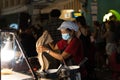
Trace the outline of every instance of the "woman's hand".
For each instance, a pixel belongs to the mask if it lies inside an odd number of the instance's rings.
[[[42,47],[43,46],[38,46],[36,49],[37,53],[42,53],[43,52]]]
[[[49,49],[43,46],[38,46],[36,50],[38,53],[47,52],[49,51]]]

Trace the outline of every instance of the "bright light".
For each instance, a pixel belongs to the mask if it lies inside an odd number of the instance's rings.
[[[62,15],[61,13],[60,19],[67,20],[73,20],[71,13],[71,12],[75,11],[73,9],[69,9],[67,10],[62,10]]]
[[[1,61],[4,62],[8,62],[14,58],[14,51],[10,50],[3,50],[5,49],[1,50]]]
[[[112,13],[108,13],[108,16],[112,16],[113,14]]]
[[[18,29],[18,24],[14,23],[12,23],[12,25],[11,23],[9,27],[13,29]]]
[[[13,43],[14,42],[10,41],[9,37],[8,39],[5,43],[5,45],[1,50],[1,61],[8,61],[8,62],[14,58],[14,52],[13,47]]]
[[[110,17],[110,16],[114,15],[111,13],[107,13],[109,14],[105,14],[105,16],[103,18],[103,22],[105,22],[107,20],[108,21]]]

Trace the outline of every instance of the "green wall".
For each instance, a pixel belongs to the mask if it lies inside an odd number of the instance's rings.
[[[119,12],[120,14],[120,0],[97,0],[98,6],[98,16],[97,14],[98,18],[98,21],[102,21],[102,19],[105,13],[106,13],[111,9],[113,9]]]
[[[97,19],[100,23],[101,21],[102,23],[103,17],[110,9],[113,9],[119,12],[120,14],[120,0],[97,0],[95,1],[97,1],[97,6],[98,4],[97,9],[97,13],[98,11],[97,15]],[[93,24],[92,21],[93,23],[92,19],[91,8],[91,3],[94,1],[96,0],[91,0],[88,0],[87,5],[87,9],[88,10],[84,11],[84,15],[86,19],[88,25],[92,26],[91,27],[91,29]]]

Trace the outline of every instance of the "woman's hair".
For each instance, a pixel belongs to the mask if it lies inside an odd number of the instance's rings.
[[[75,31],[68,28],[66,30],[72,33],[71,36],[75,37],[76,35],[75,36]]]
[[[54,9],[50,12],[50,16],[53,17],[59,17],[61,15],[61,11],[58,9]]]
[[[84,16],[80,16],[76,18],[76,20],[78,23],[79,21],[82,26],[86,25],[86,20]]]
[[[110,27],[110,31],[114,32],[116,27],[115,22],[113,21],[109,21],[108,23]]]

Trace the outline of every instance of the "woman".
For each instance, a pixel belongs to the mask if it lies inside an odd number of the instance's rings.
[[[62,38],[61,40],[57,42],[55,46],[53,46],[50,44],[48,45],[50,45],[52,49],[52,50],[49,49],[43,46],[39,46],[37,49],[37,52],[46,52],[50,55],[58,60],[59,60],[64,63],[64,64],[68,66],[73,65],[79,65],[82,60],[84,59],[83,48],[81,40],[76,37],[76,32],[78,31],[78,27],[74,22],[68,21],[64,21],[58,29],[59,30],[61,31]],[[86,70],[84,66],[82,67],[81,65],[80,70],[82,80],[84,80],[85,77],[86,79],[87,74]],[[56,52],[53,51],[55,50],[59,50],[63,53],[60,54]]]
[[[109,63],[108,58],[114,51],[115,53],[117,49],[116,40],[115,28],[116,28],[114,21],[107,21],[105,24],[106,32],[103,34],[102,39],[103,37],[106,41],[106,46],[105,46],[107,58],[106,61],[106,65],[108,65],[108,61]]]
[[[39,46],[37,49],[37,52],[46,52],[53,57],[63,62],[65,61],[65,64],[69,65],[73,65],[74,64],[78,65],[84,57],[83,53],[83,49],[82,44],[80,40],[81,39],[78,39],[75,35],[75,34],[78,30],[78,26],[73,22],[69,21],[64,21],[58,29],[59,30],[61,31],[62,39],[55,44],[57,45],[53,46],[52,44],[49,44],[52,49],[52,50],[49,49],[43,46]],[[63,53],[60,54],[56,52],[52,51],[54,50],[59,50]],[[73,61],[72,62],[72,63],[69,62]]]
[[[102,37],[105,38],[106,42],[106,53],[107,55],[111,55],[111,53],[116,51],[116,38],[115,29],[116,27],[114,22],[113,21],[109,21],[105,23],[106,31]]]

